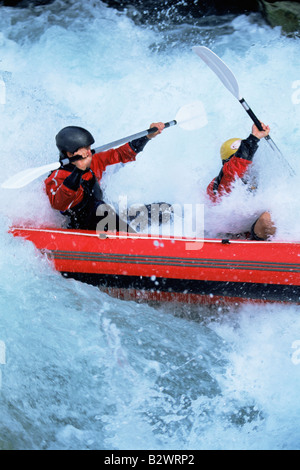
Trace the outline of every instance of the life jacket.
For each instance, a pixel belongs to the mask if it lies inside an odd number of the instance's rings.
[[[76,186],[65,183],[74,170],[74,165],[70,164],[63,166],[51,173],[45,181],[45,189],[49,199],[52,208],[58,210],[64,215],[68,216],[70,220],[70,226],[73,228],[87,229],[94,230],[96,223],[96,214],[97,206],[103,202],[103,195],[99,183],[106,168],[109,165],[120,163],[126,163],[131,161],[135,161],[137,153],[142,150],[143,146],[149,141],[146,136],[146,140],[138,139],[122,146],[116,149],[111,149],[104,152],[94,154],[90,169],[80,174],[75,185]]]
[[[70,228],[81,229],[91,229],[95,228],[96,220],[96,210],[99,204],[104,203],[103,198],[103,193],[101,189],[96,177],[93,171],[90,168],[87,173],[89,172],[92,174],[92,178],[88,179],[81,179],[81,186],[83,189],[84,193],[82,201],[73,207],[65,211],[61,211],[62,214],[70,218],[69,226]]]
[[[223,163],[223,166],[218,174],[210,183],[207,188],[207,193],[211,201],[215,203],[219,201],[222,196],[231,192],[232,186],[235,180],[239,178],[248,185],[248,178],[245,176],[252,163],[252,159],[258,147],[257,143],[260,140],[251,134],[248,138],[242,141],[240,146],[236,153]]]

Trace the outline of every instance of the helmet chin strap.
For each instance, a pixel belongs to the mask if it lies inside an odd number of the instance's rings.
[[[233,154],[229,156],[226,160],[224,159],[222,159],[222,165],[223,165],[229,161],[235,154],[234,152]]]

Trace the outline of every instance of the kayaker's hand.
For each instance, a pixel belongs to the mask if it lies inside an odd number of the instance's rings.
[[[261,121],[261,125],[263,129],[262,131],[259,130],[255,124],[253,124],[252,129],[252,134],[259,139],[263,138],[269,135],[270,131],[270,130],[269,126],[267,126],[263,123]]]
[[[148,139],[152,139],[153,138],[162,132],[165,126],[164,123],[160,122],[156,123],[152,123],[150,126],[150,128],[156,127],[158,130],[155,132],[147,135]]]
[[[85,171],[83,170],[89,169],[92,161],[92,155],[91,148],[89,147],[83,147],[75,152],[72,156],[80,156],[83,158],[80,160],[71,163],[81,170]]]

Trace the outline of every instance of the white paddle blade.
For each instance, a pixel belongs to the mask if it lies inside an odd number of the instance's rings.
[[[203,127],[207,125],[208,123],[206,112],[203,103],[200,101],[196,101],[186,105],[180,108],[175,118],[179,126],[185,130],[195,130]]]
[[[205,46],[194,46],[192,49],[211,69],[219,78],[227,89],[239,100],[241,99],[240,95],[239,88],[237,81],[233,73],[223,61],[213,52]]]
[[[2,182],[1,188],[8,189],[16,189],[21,188],[27,185],[39,177],[47,173],[55,170],[60,167],[60,161],[55,163],[49,164],[40,167],[34,168],[30,168],[19,173],[10,178],[3,183]]]

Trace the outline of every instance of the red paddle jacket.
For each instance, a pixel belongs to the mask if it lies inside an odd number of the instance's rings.
[[[243,178],[245,175],[252,162],[253,157],[258,147],[259,139],[252,134],[246,139],[241,141],[240,147],[234,155],[224,162],[223,166],[218,176],[211,181],[207,188],[207,193],[212,202],[216,203],[221,199],[223,195],[230,193],[232,185],[237,178]]]
[[[82,202],[85,196],[85,183],[92,183],[92,180],[100,181],[107,166],[121,162],[124,163],[136,160],[137,153],[128,143],[116,149],[112,149],[104,152],[94,154],[93,157],[90,170],[84,172],[77,169],[74,165],[70,164],[60,168],[51,173],[45,181],[45,189],[52,207],[62,212],[68,211],[77,206]]]

